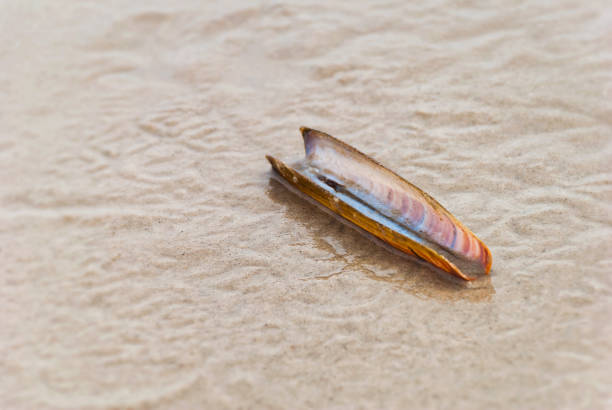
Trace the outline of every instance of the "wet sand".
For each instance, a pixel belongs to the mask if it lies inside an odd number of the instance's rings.
[[[80,2],[4,2],[0,16],[0,182],[0,323],[0,408],[59,408],[606,408],[612,405],[612,10],[607,1],[517,2],[512,6],[484,8],[471,2],[436,1],[425,4],[335,2],[329,5],[232,2]],[[298,127],[303,125],[327,131],[364,151],[435,197],[488,245],[493,254],[493,273],[467,285],[381,247],[282,187],[273,177],[265,153],[287,161],[303,157]]]

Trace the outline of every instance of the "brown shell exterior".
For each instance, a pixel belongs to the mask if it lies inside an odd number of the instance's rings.
[[[312,181],[306,176],[282,162],[268,155],[266,157],[274,169],[291,185],[337,214],[348,220],[386,243],[403,252],[420,258],[446,272],[465,280],[473,280],[474,278],[467,276],[454,264],[434,250],[415,241],[367,217],[361,212],[324,189]]]

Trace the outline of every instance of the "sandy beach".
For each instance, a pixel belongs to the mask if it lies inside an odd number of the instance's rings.
[[[609,1],[517,1],[496,5],[468,1],[388,2],[160,1],[5,1],[0,4],[0,296],[0,409],[187,409],[306,408],[603,409],[612,407],[612,9]],[[493,252],[492,274],[466,284],[379,246],[275,181],[265,154],[291,162],[304,156],[299,126],[311,126],[345,140],[431,194],[483,240]]]

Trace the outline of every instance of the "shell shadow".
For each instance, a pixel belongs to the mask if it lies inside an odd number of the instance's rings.
[[[468,301],[476,303],[491,301],[495,292],[490,275],[484,275],[471,282],[466,282],[452,276],[414,257],[402,253],[328,210],[307,196],[284,183],[275,173],[271,170],[267,195],[274,202],[281,205],[284,217],[294,223],[304,227],[312,234],[313,243],[322,250],[333,253],[334,258],[341,258],[346,265],[341,271],[314,276],[310,280],[327,280],[339,275],[359,272],[373,280],[385,282],[412,295],[444,301]]]

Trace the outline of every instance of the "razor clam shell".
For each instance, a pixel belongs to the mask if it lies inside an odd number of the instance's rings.
[[[481,242],[436,201],[419,189],[352,147],[324,133],[307,128],[301,128],[306,150],[306,159],[293,168],[270,156],[266,156],[274,170],[292,186],[367,232],[399,250],[422,259],[451,274],[466,280],[475,279],[466,275],[452,262],[432,248],[438,246],[473,261],[484,262],[486,273],[490,267],[490,251],[486,258],[469,251],[481,246]],[[450,236],[448,232],[449,226],[453,229],[453,244],[457,243],[456,237],[461,238],[459,243],[468,243],[467,252],[462,253],[448,245]],[[436,228],[447,228],[442,234],[437,234]],[[468,242],[463,242],[464,234]]]

